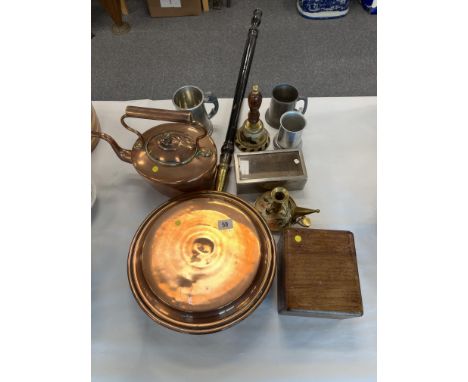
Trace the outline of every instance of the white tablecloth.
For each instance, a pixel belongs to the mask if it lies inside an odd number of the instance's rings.
[[[354,232],[364,308],[364,317],[341,320],[280,316],[277,312],[275,281],[268,296],[255,312],[239,324],[225,331],[209,335],[197,336],[177,333],[156,324],[138,307],[129,288],[126,273],[126,262],[129,245],[138,226],[150,212],[167,199],[136,173],[131,165],[118,159],[106,141],[101,141],[92,155],[92,176],[97,188],[97,200],[92,212],[92,375],[94,381],[204,381],[214,379],[228,381],[374,381],[376,377],[376,97],[350,97],[346,98],[310,98],[306,116],[308,123],[303,134],[303,150],[309,178],[304,190],[290,192],[300,206],[321,209],[321,213],[312,215],[313,228],[343,229]],[[172,109],[171,100],[158,101],[140,100],[120,102],[93,102],[103,131],[111,134],[122,147],[131,148],[136,136],[124,129],[119,121],[126,105],[132,105]],[[231,109],[232,99],[220,99],[219,113],[212,119],[214,126],[213,137],[219,150],[224,140]],[[155,122],[131,119],[130,123],[141,131]],[[231,171],[228,191],[235,193],[234,171]],[[270,100],[264,99],[261,111],[262,120]],[[248,109],[244,103],[240,121],[245,119]],[[247,195],[246,199],[253,201],[256,195]],[[272,139],[276,130],[270,128]]]

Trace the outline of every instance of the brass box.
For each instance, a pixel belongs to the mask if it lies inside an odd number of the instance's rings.
[[[303,189],[307,181],[307,173],[305,163],[301,149],[289,149],[287,150],[276,150],[245,153],[236,153],[234,157],[236,182],[237,193],[254,193],[272,189],[279,186],[285,187],[289,190],[299,190]]]
[[[363,309],[353,233],[346,231],[342,231],[296,228],[284,229],[279,245],[279,251],[280,261],[278,271],[278,309],[280,314],[333,318],[349,318],[363,315]]]

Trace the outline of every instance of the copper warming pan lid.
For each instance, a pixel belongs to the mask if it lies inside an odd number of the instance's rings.
[[[246,317],[259,305],[269,291],[276,269],[275,242],[266,224],[249,204],[231,194],[213,191],[204,191],[181,195],[170,200],[152,212],[140,226],[133,239],[128,256],[128,276],[131,289],[139,305],[151,319],[171,329],[192,334],[204,334],[219,331],[232,326]]]

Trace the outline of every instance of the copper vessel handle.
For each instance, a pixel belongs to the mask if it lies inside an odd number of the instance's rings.
[[[127,106],[125,112],[126,117],[135,118],[158,120],[172,122],[177,122],[191,124],[192,122],[192,114],[188,111],[180,111],[160,109],[152,108],[148,108],[133,106]]]
[[[204,125],[197,121],[192,121],[191,125],[199,129],[203,132],[196,138],[195,142],[197,149],[200,153],[201,149],[199,145],[199,141],[207,136],[207,130]]]
[[[131,155],[131,151],[126,149],[124,149],[118,145],[116,141],[109,135],[101,132],[94,132],[94,131],[90,133],[94,137],[106,140],[111,146],[117,155],[121,160],[125,162],[132,163]]]
[[[121,118],[121,124],[128,130],[138,135],[142,142],[144,142],[144,139],[141,133],[127,125],[125,121],[126,118],[135,118],[155,120],[159,120],[163,121],[184,123],[188,124],[192,124],[193,122],[192,114],[187,111],[177,111],[153,108],[148,108],[133,106],[127,106],[124,114]]]
[[[166,121],[170,122],[190,124],[191,125],[202,130],[202,134],[197,137],[195,142],[198,150],[200,150],[199,143],[198,145],[199,140],[204,138],[207,134],[207,130],[201,123],[194,121],[191,112],[187,111],[180,111],[151,108],[132,106],[127,106],[124,114],[121,118],[122,125],[128,130],[138,135],[142,142],[144,143],[143,135],[138,131],[132,128],[125,123],[125,118],[136,118],[145,119]]]

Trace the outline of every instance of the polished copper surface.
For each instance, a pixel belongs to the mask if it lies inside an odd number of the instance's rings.
[[[162,132],[151,137],[146,143],[146,150],[147,154],[153,161],[172,166],[184,164],[190,162],[197,154],[197,146],[194,140],[187,134],[170,131],[171,132]]]
[[[180,196],[169,201],[151,213],[139,228],[131,245],[128,260],[128,277],[133,294],[141,307],[154,321],[174,330],[195,334],[211,333],[230,327],[250,314],[267,294],[275,273],[275,243],[267,226],[251,205],[234,196],[223,192],[205,191]]]
[[[171,306],[186,311],[206,311],[226,305],[242,295],[250,285],[256,273],[260,259],[260,244],[255,227],[246,215],[229,204],[207,199],[195,199],[181,202],[154,221],[143,248],[142,259],[143,274],[154,293]],[[231,229],[218,229],[219,222],[229,222],[233,222]]]
[[[190,112],[176,111],[128,106],[125,114],[121,117],[121,122],[124,127],[138,136],[131,151],[120,147],[114,139],[105,133],[92,132],[92,136],[106,140],[121,160],[133,164],[137,172],[151,182],[162,192],[169,195],[173,195],[177,193],[210,189],[216,172],[217,153],[215,144],[202,125],[192,120]],[[138,118],[169,121],[174,123],[161,124],[141,133],[128,125],[124,119],[128,118]]]
[[[153,183],[166,185],[182,191],[189,191],[209,189],[212,182],[217,160],[216,147],[211,137],[206,135],[198,141],[198,149],[194,146],[197,138],[201,135],[199,127],[185,124],[171,123],[156,126],[144,132],[142,136],[146,144],[142,144],[140,138],[136,141],[131,152],[131,160],[138,173]],[[164,139],[164,134],[169,134],[168,140],[176,141],[177,143],[168,142],[166,146],[160,144]],[[184,137],[179,140],[175,137]]]

